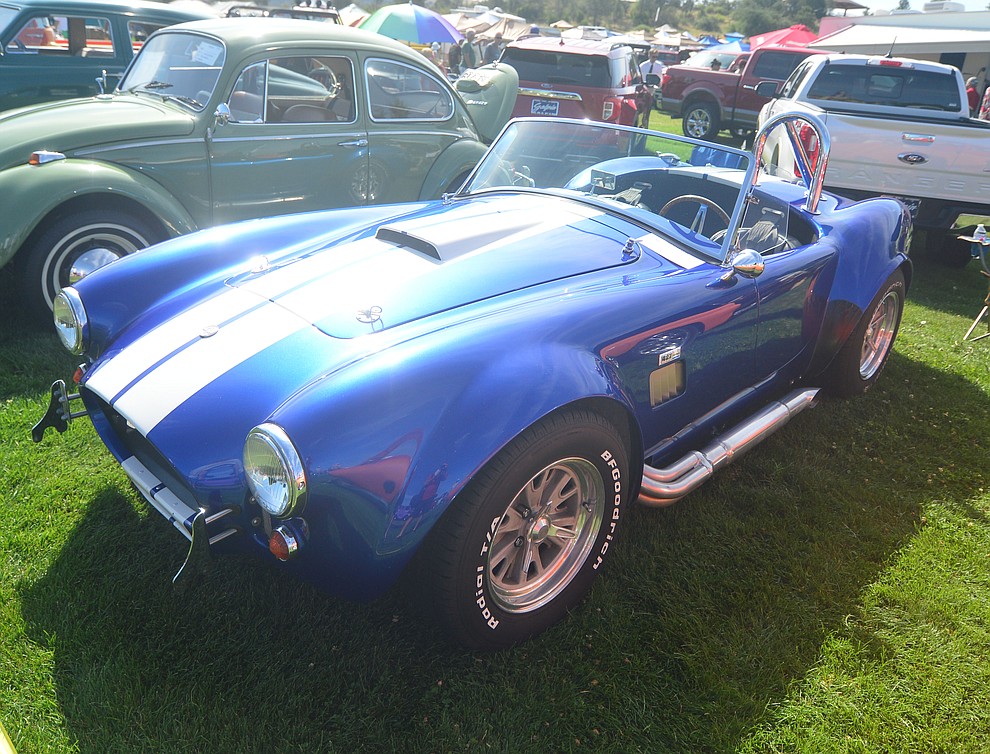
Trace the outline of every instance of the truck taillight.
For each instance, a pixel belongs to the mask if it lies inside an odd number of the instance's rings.
[[[616,100],[612,98],[606,98],[603,103],[602,120],[607,122],[611,121],[616,112]]]
[[[809,159],[811,168],[813,171],[818,161],[820,145],[816,134],[813,128],[808,125],[802,125],[799,130],[799,139],[802,146]],[[801,175],[796,163],[794,171],[796,177]]]
[[[671,79],[671,74],[665,71],[661,76],[661,88],[666,87],[669,83]]]

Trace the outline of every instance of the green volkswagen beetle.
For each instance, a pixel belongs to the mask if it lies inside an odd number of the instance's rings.
[[[418,52],[382,36],[342,26],[287,19],[227,18],[184,23],[155,32],[145,43],[113,93],[0,113],[0,194],[5,200],[0,220],[0,265],[16,260],[28,305],[44,313],[61,287],[114,260],[163,239],[221,223],[293,212],[434,198],[457,188],[512,112],[518,78],[508,65],[481,68],[454,88],[439,70]]]

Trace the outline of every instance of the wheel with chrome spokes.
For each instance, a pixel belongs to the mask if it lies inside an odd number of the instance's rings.
[[[435,614],[455,640],[469,647],[489,650],[512,645],[543,631],[559,620],[586,595],[616,536],[617,526],[629,494],[629,464],[624,439],[603,417],[585,410],[565,410],[544,419],[520,434],[477,474],[453,502],[424,545],[424,576],[430,581],[426,587]]]
[[[834,394],[847,397],[864,393],[875,384],[892,351],[904,308],[905,283],[903,273],[899,270],[890,276],[864,313],[859,323],[837,355],[827,374],[827,389]]]

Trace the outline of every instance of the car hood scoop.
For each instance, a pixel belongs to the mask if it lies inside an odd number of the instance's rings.
[[[562,198],[528,195],[491,196],[443,205],[438,204],[342,241],[302,254],[272,268],[229,282],[287,309],[332,337],[349,338],[385,329],[518,290],[630,262],[621,250],[627,239],[637,232],[628,224],[593,207]]]

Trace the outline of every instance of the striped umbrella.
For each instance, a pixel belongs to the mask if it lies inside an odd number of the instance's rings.
[[[415,44],[455,43],[464,37],[452,24],[435,11],[410,3],[396,4],[382,7],[362,22],[359,28],[375,32],[397,40]]]

